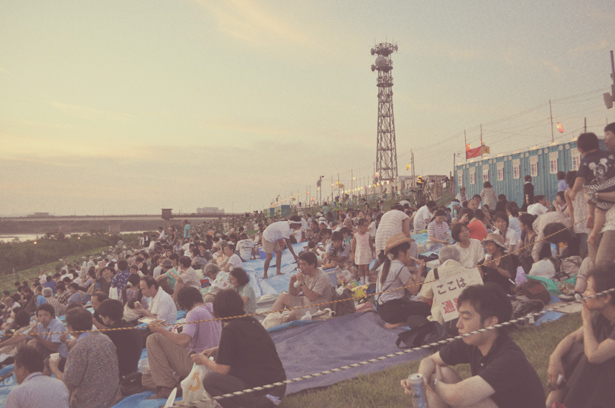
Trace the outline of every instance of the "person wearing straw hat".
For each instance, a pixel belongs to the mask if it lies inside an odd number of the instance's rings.
[[[506,293],[510,293],[512,288],[515,284],[517,264],[519,262],[515,259],[515,255],[506,253],[506,247],[504,238],[500,234],[490,233],[482,242],[487,254],[484,260],[478,265],[483,275],[483,279],[485,283],[490,282],[496,283],[504,289]]]
[[[421,282],[421,276],[426,267],[422,262],[412,274],[407,266],[412,260],[410,253],[411,244],[414,240],[401,232],[389,237],[384,252],[386,257],[379,272],[376,285],[376,291],[381,294],[377,297],[376,304],[377,310],[380,316],[385,322],[385,328],[393,329],[405,325],[409,316],[415,315],[428,316],[430,312],[430,306],[426,303],[409,300],[402,288],[407,287],[412,296],[418,294]]]

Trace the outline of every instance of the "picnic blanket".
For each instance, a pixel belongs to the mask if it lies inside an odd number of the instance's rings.
[[[378,357],[399,351],[395,344],[398,334],[408,328],[384,329],[384,322],[374,310],[346,315],[334,319],[296,327],[291,330],[278,331],[270,334],[286,371],[287,378],[290,379]],[[287,387],[287,395],[307,389],[332,385],[338,382],[366,374],[383,370],[392,366],[404,363],[412,359],[418,359],[424,354],[417,351],[366,365],[290,384]]]

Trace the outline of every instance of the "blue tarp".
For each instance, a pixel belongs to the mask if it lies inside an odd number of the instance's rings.
[[[330,369],[378,357],[399,351],[395,344],[398,334],[408,328],[384,329],[384,323],[375,311],[368,311],[348,315],[333,319],[278,332],[270,333],[289,379]],[[419,351],[410,353],[363,366],[291,384],[287,386],[287,394],[291,394],[307,389],[331,385],[341,381],[388,368],[420,357]]]

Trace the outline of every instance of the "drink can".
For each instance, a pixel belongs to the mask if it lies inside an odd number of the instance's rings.
[[[416,373],[412,374],[408,377],[408,381],[410,384],[410,388],[412,391],[412,396],[413,400],[414,408],[428,408],[428,403],[426,393],[426,389],[422,374]]]

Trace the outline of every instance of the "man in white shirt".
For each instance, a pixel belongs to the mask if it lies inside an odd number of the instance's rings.
[[[527,207],[527,212],[532,215],[539,216],[547,212],[548,212],[548,208],[546,207],[547,203],[546,197],[543,195],[536,195],[535,198],[535,203]]]
[[[289,221],[282,221],[276,222],[268,226],[263,232],[262,239],[263,248],[267,255],[264,265],[263,279],[268,279],[268,270],[270,262],[273,257],[273,253],[275,252],[277,260],[276,265],[277,271],[277,275],[281,275],[281,264],[282,250],[278,241],[282,239],[285,241],[287,247],[295,259],[297,261],[297,256],[294,251],[290,239],[291,229],[295,231],[300,229],[302,224],[300,216],[292,216]]]
[[[221,271],[229,272],[236,268],[242,268],[242,261],[240,257],[235,252],[235,248],[233,244],[229,243],[224,246],[223,250],[226,257],[228,257],[226,264],[221,266]]]
[[[320,308],[324,308],[328,305],[322,305],[333,300],[335,289],[330,278],[317,265],[318,261],[316,255],[311,252],[304,251],[300,254],[298,262],[299,267],[297,274],[290,276],[288,293],[281,293],[271,307],[271,312],[279,311],[282,312],[284,308],[292,309],[289,319],[291,320],[301,319],[308,312],[313,313],[317,312]],[[301,308],[309,305],[320,305],[307,308]],[[298,296],[302,293],[305,296]]]
[[[440,266],[429,271],[420,292],[422,301],[427,303],[432,302],[431,313],[431,320],[436,321],[443,325],[447,322],[451,322],[459,317],[458,306],[454,300],[459,296],[465,287],[473,285],[482,285],[483,281],[477,267],[467,268],[460,264],[460,254],[458,249],[453,246],[446,246],[440,249],[439,254]]]
[[[56,378],[41,374],[44,368],[44,357],[33,347],[28,346],[20,349],[15,357],[14,371],[16,380],[19,385],[11,391],[7,397],[5,404],[5,408],[28,408],[33,407],[60,408],[67,408],[69,405],[69,393],[65,384]]]
[[[44,286],[47,282],[47,276],[45,273],[43,268],[41,268],[39,274],[39,280],[40,284]]]
[[[68,354],[68,350],[66,344],[62,342],[61,337],[67,330],[63,323],[55,316],[55,309],[51,304],[45,303],[37,307],[36,316],[36,323],[30,330],[27,338],[29,346],[35,347],[38,351],[45,358],[54,353],[60,353],[60,358],[59,367],[63,370]],[[3,342],[2,347],[10,345],[17,344],[26,340],[26,338],[19,336],[15,336]]]
[[[245,232],[240,235],[241,240],[238,242],[236,247],[239,252],[239,256],[241,257],[242,261],[246,262],[252,259],[252,255],[253,255],[256,244],[251,239],[250,240]]]
[[[435,201],[428,201],[425,205],[418,209],[415,215],[414,220],[414,231],[420,231],[426,229],[429,222],[432,217],[432,215],[435,211],[437,209],[437,205]]]
[[[199,291],[201,287],[200,282],[198,275],[191,265],[192,262],[190,258],[186,256],[179,257],[180,274],[177,278],[177,282],[181,283],[185,286],[189,286],[193,287]],[[175,293],[177,293],[178,289],[176,286]]]
[[[150,310],[143,308],[139,302],[135,302],[135,307],[136,311],[139,315],[156,319],[163,322],[167,325],[173,324],[177,318],[177,308],[173,299],[170,295],[160,288],[158,283],[153,277],[145,276],[140,281],[140,288],[144,296],[152,299],[149,306]],[[171,330],[172,326],[167,326],[166,329]]]
[[[537,235],[536,238],[535,243],[532,248],[532,257],[535,263],[542,259],[541,254],[545,245],[546,245],[545,252],[550,255],[550,243],[565,241],[569,238],[570,230],[568,229],[571,225],[570,218],[564,213],[554,211],[552,212],[548,212],[537,217],[532,226]],[[545,240],[545,237],[552,234],[544,230],[550,225],[551,233],[562,230],[561,232]]]

